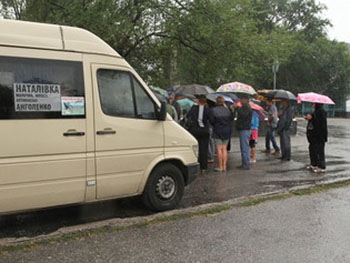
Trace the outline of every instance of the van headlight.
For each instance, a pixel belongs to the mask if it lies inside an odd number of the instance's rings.
[[[197,158],[198,158],[198,145],[192,145],[192,148],[194,153]]]

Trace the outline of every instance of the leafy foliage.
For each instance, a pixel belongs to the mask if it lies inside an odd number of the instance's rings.
[[[194,83],[205,84],[217,89],[220,84],[233,81],[241,81],[252,85],[257,89],[273,88],[272,62],[277,58],[281,67],[277,76],[277,88],[285,88],[295,93],[313,91],[329,95],[338,103],[342,103],[350,92],[350,64],[349,49],[346,44],[328,40],[325,34],[325,27],[330,23],[320,15],[326,7],[313,0],[5,0],[0,0],[0,13],[6,18],[61,24],[81,27],[89,30],[98,35],[124,56],[149,84],[165,88],[171,85]]]

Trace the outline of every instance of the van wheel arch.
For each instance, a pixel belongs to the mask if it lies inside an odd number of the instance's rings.
[[[171,163],[167,162],[158,165],[154,168],[149,177],[145,186],[142,196],[142,201],[150,210],[158,212],[163,211],[174,209],[180,202],[182,198],[184,191],[185,183],[183,175],[181,170],[175,165]]]

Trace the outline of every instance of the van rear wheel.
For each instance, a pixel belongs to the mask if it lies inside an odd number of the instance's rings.
[[[182,198],[184,191],[184,179],[180,170],[175,166],[171,164],[160,164],[151,174],[148,180],[143,194],[142,199],[145,205],[150,209],[154,211],[162,211],[174,209],[180,202]]]

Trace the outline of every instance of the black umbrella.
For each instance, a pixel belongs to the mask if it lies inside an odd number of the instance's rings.
[[[207,95],[207,94],[215,92],[214,90],[207,86],[198,84],[192,84],[188,85],[184,85],[176,86],[175,85],[174,90],[176,94],[182,94],[199,95]]]
[[[281,89],[279,90],[275,90],[268,92],[265,96],[272,99],[281,99],[292,100],[296,101],[297,99],[297,98],[294,94],[289,91]]]

